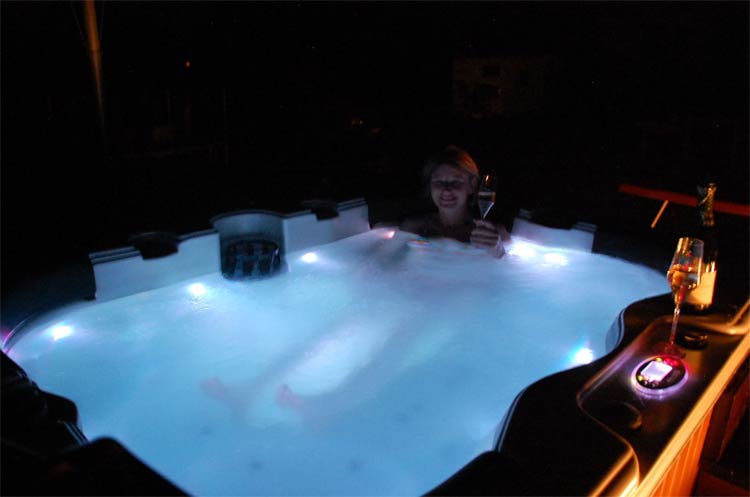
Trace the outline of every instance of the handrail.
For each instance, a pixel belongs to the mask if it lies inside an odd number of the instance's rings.
[[[623,183],[618,188],[618,192],[636,196],[684,205],[694,207],[697,205],[697,196],[688,195],[665,190],[653,189]],[[729,214],[741,216],[750,217],[750,205],[724,201],[715,200],[713,205],[714,211]]]

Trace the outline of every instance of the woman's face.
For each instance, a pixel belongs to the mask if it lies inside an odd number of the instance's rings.
[[[470,196],[472,193],[472,187],[469,175],[455,168],[448,165],[440,165],[433,173],[431,179],[431,198],[441,212],[458,212],[467,209]]]

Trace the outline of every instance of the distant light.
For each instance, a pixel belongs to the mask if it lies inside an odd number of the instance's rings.
[[[522,258],[531,258],[537,256],[537,251],[530,245],[526,243],[519,241],[514,241],[508,251],[508,254],[518,256]]]
[[[565,266],[568,264],[568,258],[558,253],[549,253],[545,254],[543,258],[545,262],[552,265]]]
[[[312,252],[309,252],[301,256],[301,260],[304,262],[309,263],[313,263],[317,261],[318,261],[318,257],[316,253]]]
[[[199,297],[204,295],[208,292],[206,288],[203,284],[199,283],[195,283],[188,286],[188,291],[195,297]]]
[[[593,361],[594,357],[594,353],[590,348],[583,347],[576,351],[573,357],[573,362],[578,365],[588,364]]]
[[[185,63],[185,68],[189,69],[191,67],[191,63],[190,60],[186,60]]]
[[[395,230],[390,230],[385,233],[385,238],[390,239],[392,239],[395,235]]]
[[[73,332],[73,327],[66,325],[57,325],[50,330],[51,335],[53,340],[57,341],[63,338],[70,336]]]

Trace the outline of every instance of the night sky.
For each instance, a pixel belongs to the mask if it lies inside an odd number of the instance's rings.
[[[357,2],[325,3],[311,2],[97,2],[107,86],[109,92],[121,92],[137,86],[185,85],[184,61],[190,60],[193,83],[200,86],[247,85],[249,89],[269,92],[268,99],[281,103],[304,99],[326,101],[345,98],[364,105],[382,106],[395,99],[400,105],[442,98],[449,87],[450,60],[453,56],[548,54],[559,55],[576,64],[576,76],[582,81],[597,80],[597,92],[612,92],[626,109],[636,104],[638,112],[656,105],[656,111],[726,113],[746,102],[738,101],[747,85],[747,2],[499,2],[379,3]],[[44,93],[81,94],[91,85],[83,38],[83,14],[78,2],[3,2],[3,37],[4,93],[35,89]]]
[[[2,2],[1,88],[2,92],[2,273],[3,293],[97,250],[123,246],[131,233],[158,229],[181,233],[210,227],[209,217],[235,208],[274,207],[296,210],[300,199],[328,196],[341,200],[362,195],[373,201],[417,195],[419,167],[427,154],[451,142],[468,148],[482,168],[500,170],[508,197],[519,206],[572,205],[567,199],[591,197],[586,202],[606,202],[591,193],[636,178],[644,185],[692,193],[701,173],[710,170],[726,200],[748,202],[748,2],[378,2],[96,2],[102,46],[108,143],[104,148],[99,131],[80,2],[54,2]],[[543,108],[532,113],[479,122],[458,118],[452,111],[451,70],[453,58],[553,56],[561,68],[544,85],[549,96]],[[144,152],[156,126],[180,120],[187,97],[194,103],[192,136],[178,144],[184,150],[218,140],[222,157],[150,155]],[[667,138],[643,142],[644,122],[670,133]],[[651,145],[677,139],[672,149],[657,150]],[[689,132],[690,153],[680,149],[685,132]],[[155,104],[168,98],[173,99],[168,110]]]

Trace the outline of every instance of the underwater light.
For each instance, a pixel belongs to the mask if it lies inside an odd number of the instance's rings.
[[[208,292],[206,288],[203,284],[199,283],[195,283],[188,286],[188,291],[195,297],[199,297],[204,295]]]
[[[580,365],[588,364],[592,362],[594,358],[594,354],[591,349],[586,347],[581,347],[583,348],[578,349],[573,356],[573,363]]]
[[[53,339],[53,340],[57,341],[63,338],[70,336],[73,332],[73,327],[66,325],[57,325],[50,330],[50,333]]]
[[[545,254],[543,258],[546,263],[553,265],[564,266],[568,264],[568,259],[564,255],[557,253],[549,253]]]
[[[508,251],[508,254],[518,256],[526,259],[534,257],[538,254],[534,247],[527,243],[519,241],[514,241],[511,245]]]
[[[318,257],[315,252],[308,252],[301,256],[301,260],[304,262],[309,263],[313,263],[317,261]]]

